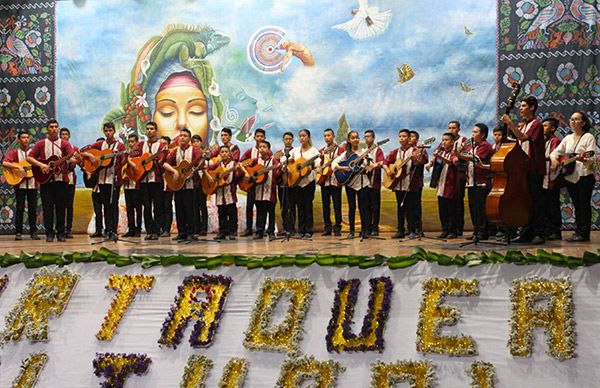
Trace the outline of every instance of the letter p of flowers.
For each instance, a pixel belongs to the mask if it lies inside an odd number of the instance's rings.
[[[353,320],[355,307],[360,286],[360,279],[339,280],[332,310],[332,317],[329,323],[326,338],[328,352],[363,351],[375,351],[382,352],[384,348],[384,342],[383,333],[389,313],[391,296],[393,289],[393,284],[389,277],[372,278],[369,282],[371,286],[368,303],[368,311],[364,317],[361,331],[359,335],[354,334],[351,327]]]
[[[309,307],[314,289],[314,283],[306,279],[276,279],[266,278],[263,282],[251,318],[248,328],[245,333],[244,346],[249,349],[283,352],[293,355],[300,351],[298,345],[301,338],[302,328],[305,315]],[[281,323],[272,328],[271,321],[272,313],[284,294],[289,294],[289,305],[286,315]]]
[[[189,275],[185,278],[182,285],[178,289],[178,293],[175,299],[175,303],[163,325],[161,336],[158,342],[163,345],[174,348],[180,343],[190,318],[197,320],[190,338],[191,347],[206,347],[210,345],[217,329],[222,315],[225,302],[233,279],[225,276],[204,274],[200,276]]]

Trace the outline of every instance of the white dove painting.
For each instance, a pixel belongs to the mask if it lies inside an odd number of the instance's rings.
[[[359,0],[359,9],[352,9],[353,18],[345,23],[335,25],[331,28],[343,30],[348,33],[353,40],[367,40],[378,36],[384,33],[389,26],[392,16],[391,10],[381,12],[378,7],[368,5],[368,0]]]

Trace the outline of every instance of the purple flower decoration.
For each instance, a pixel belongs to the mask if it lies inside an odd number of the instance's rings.
[[[223,312],[223,308],[233,279],[224,276],[203,274],[202,276],[191,275],[186,277],[179,287],[175,302],[162,326],[159,343],[168,347],[176,348],[180,343],[187,325],[192,318],[197,319],[196,323],[189,341],[192,347],[206,347],[210,345],[217,329]],[[182,310],[185,300],[191,301],[191,308],[187,311]],[[207,334],[202,336],[207,329]],[[206,297],[201,299],[200,295]],[[222,290],[217,293],[217,289]]]
[[[367,313],[364,317],[361,331],[358,336],[352,332],[351,326],[353,321],[354,311],[360,286],[360,279],[339,280],[332,310],[332,317],[328,325],[326,339],[328,352],[367,351],[375,351],[382,352],[384,348],[383,331],[389,314],[391,297],[393,286],[390,277],[380,277],[368,280],[371,286],[369,297]],[[340,337],[341,330],[342,343],[335,339]],[[342,298],[343,293],[347,294],[347,298]],[[341,300],[345,299],[344,305]],[[374,341],[371,339],[374,334]]]
[[[118,388],[123,387],[128,376],[132,374],[140,376],[146,373],[152,360],[145,354],[103,353],[96,353],[96,358],[93,360],[94,374],[99,377],[103,377],[107,380],[100,384],[104,388]]]

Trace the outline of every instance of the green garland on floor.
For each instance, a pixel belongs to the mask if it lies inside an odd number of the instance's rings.
[[[413,248],[411,255],[388,257],[380,255],[370,256],[354,256],[325,254],[305,255],[288,255],[257,257],[227,254],[212,257],[202,256],[134,254],[124,257],[104,247],[96,251],[69,253],[45,253],[37,252],[33,254],[22,252],[18,255],[6,253],[0,256],[0,267],[22,264],[29,269],[52,265],[64,266],[72,263],[105,262],[119,267],[137,264],[144,268],[148,268],[159,265],[166,266],[177,264],[203,269],[213,269],[223,266],[242,266],[248,269],[297,266],[305,267],[315,263],[321,266],[358,267],[363,269],[385,265],[391,269],[408,268],[420,261],[434,262],[440,265],[475,266],[483,264],[512,263],[517,265],[546,264],[574,269],[581,266],[589,266],[600,263],[600,249],[595,252],[585,251],[582,257],[567,256],[557,252],[550,252],[540,249],[534,254],[517,251],[508,251],[504,254],[493,251],[450,256],[425,250],[421,248]]]

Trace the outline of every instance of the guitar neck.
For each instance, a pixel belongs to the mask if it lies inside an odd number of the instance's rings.
[[[262,169],[257,171],[255,174],[255,176],[261,175],[266,173],[277,168],[279,166],[277,165],[271,165],[273,166],[266,167]]]

